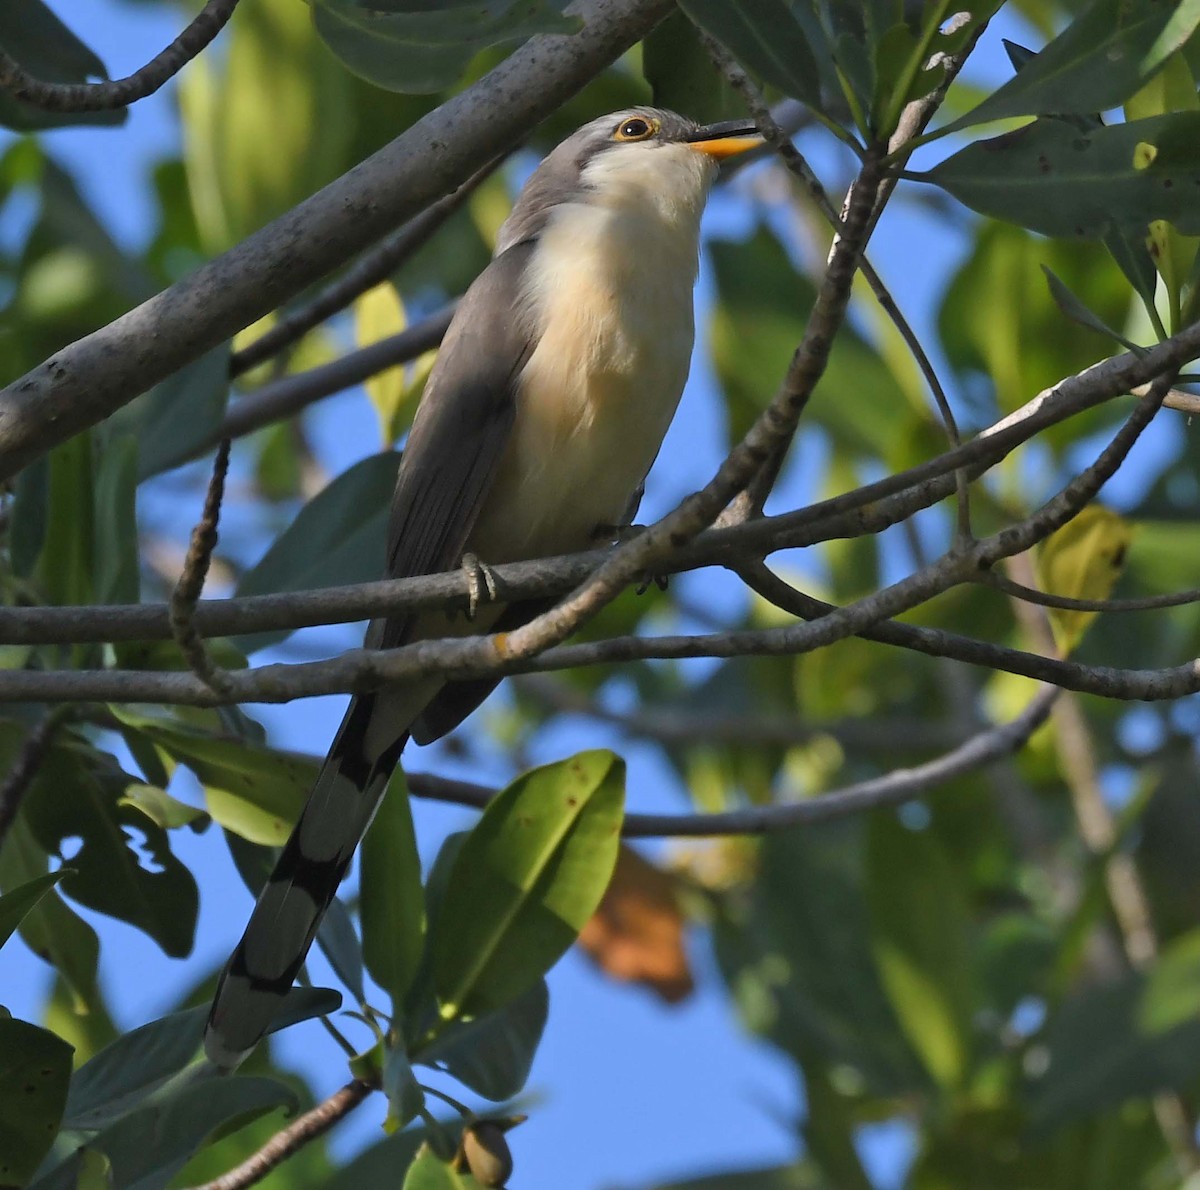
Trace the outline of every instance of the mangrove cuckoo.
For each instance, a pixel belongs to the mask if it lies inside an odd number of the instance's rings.
[[[462,298],[429,378],[399,466],[387,542],[387,572],[396,578],[448,571],[474,559],[505,563],[593,547],[598,531],[629,523],[684,386],[694,337],[693,288],[698,268],[700,215],[719,160],[762,142],[752,126],[736,122],[702,127],[669,111],[637,107],[592,121],[560,144],[531,175],[498,235],[494,258]],[[455,727],[494,688],[495,680],[453,681],[432,677],[353,697],[316,783],[219,983],[205,1034],[206,1053],[217,1066],[234,1067],[253,1048],[277,1014],[409,738],[426,744]],[[426,612],[372,623],[367,645],[393,649],[413,641],[511,627],[529,620],[545,605],[491,603],[471,619]]]

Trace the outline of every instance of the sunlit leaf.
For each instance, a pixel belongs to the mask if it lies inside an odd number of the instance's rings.
[[[1133,536],[1133,528],[1117,513],[1094,502],[1045,540],[1038,550],[1036,558],[1039,581],[1044,590],[1053,594],[1079,599],[1107,599],[1120,576],[1128,548]],[[1051,608],[1048,612],[1057,645],[1064,655],[1071,653],[1099,613]]]
[[[361,294],[354,304],[356,340],[360,347],[368,346],[404,330],[407,323],[404,307],[394,285],[389,281],[384,281]],[[403,365],[395,365],[365,380],[366,391],[379,416],[382,446],[386,449],[393,445],[397,436],[397,414],[406,397],[405,371]]]
[[[1135,5],[1122,0],[1097,0],[992,96],[948,127],[958,128],[1011,116],[1085,114],[1105,111],[1122,103],[1164,64],[1167,58],[1184,44],[1200,22],[1200,4],[1195,0],[1143,0]]]
[[[512,783],[491,802],[459,851],[431,940],[437,988],[444,1018],[501,1007],[534,983],[569,946],[598,903],[615,864],[624,798],[624,762],[610,752],[597,750],[531,770]]]

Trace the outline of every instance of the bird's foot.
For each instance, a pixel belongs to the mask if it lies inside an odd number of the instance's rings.
[[[485,590],[489,602],[497,602],[499,598],[499,581],[493,569],[472,552],[465,552],[461,564],[468,588],[468,599],[467,618],[474,621]]]

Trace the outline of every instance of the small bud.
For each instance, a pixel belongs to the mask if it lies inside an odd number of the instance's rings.
[[[468,1127],[463,1135],[461,1150],[471,1174],[484,1187],[503,1187],[513,1170],[513,1160],[502,1129],[493,1121],[481,1120]]]

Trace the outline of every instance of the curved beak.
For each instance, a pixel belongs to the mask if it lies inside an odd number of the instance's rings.
[[[700,128],[685,137],[684,141],[692,148],[718,161],[764,144],[764,140],[751,121],[725,121]]]

